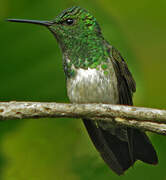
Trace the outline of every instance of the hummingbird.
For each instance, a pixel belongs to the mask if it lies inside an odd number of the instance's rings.
[[[136,91],[136,84],[128,67],[125,61],[118,50],[107,42],[103,36],[101,29],[95,17],[86,10],[80,7],[75,6],[65,10],[57,16],[54,20],[47,21],[16,19],[8,19],[9,22],[30,23],[44,26],[49,29],[56,39],[62,52],[64,72],[66,77],[67,92],[70,102],[75,103],[96,103],[129,105],[133,105],[132,97],[134,92]],[[154,165],[158,163],[158,158],[155,150],[151,142],[145,132],[139,130],[134,128],[125,127],[121,127],[115,124],[98,120],[96,122],[90,119],[83,119],[83,122],[92,141],[95,147],[105,162],[116,174],[121,175],[138,160],[140,160],[146,163]]]

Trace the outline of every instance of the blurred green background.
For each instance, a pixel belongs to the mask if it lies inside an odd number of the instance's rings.
[[[61,57],[61,53],[56,41],[50,32],[43,27],[27,24],[9,23],[4,21],[5,18],[23,18],[30,19],[51,20],[64,9],[74,5],[78,5],[87,9],[96,17],[103,31],[105,38],[116,47],[118,48],[125,59],[126,59],[130,69],[137,82],[137,92],[135,93],[134,100],[135,105],[148,107],[165,108],[166,100],[166,89],[165,76],[166,62],[165,58],[166,46],[166,0],[141,0],[137,1],[125,0],[96,0],[92,1],[84,0],[64,0],[35,0],[0,0],[0,101],[20,100],[33,101],[64,102],[68,102],[62,65]],[[149,134],[158,153],[159,159],[159,165],[154,167],[137,161],[134,167],[129,169],[124,176],[120,177],[111,172],[101,159],[93,146],[81,121],[69,119],[41,119],[35,120],[31,120],[20,120],[0,122],[0,180],[89,180],[93,179],[98,180],[107,180],[111,179],[118,180],[142,179],[149,180],[165,180],[166,176],[165,172],[166,166],[166,138],[155,134]]]

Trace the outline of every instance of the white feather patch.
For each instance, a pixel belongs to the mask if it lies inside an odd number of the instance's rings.
[[[111,69],[111,66],[107,75],[105,75],[103,70],[100,68],[99,70],[90,68],[86,69],[78,68],[80,69],[75,69],[76,73],[75,77],[69,78],[67,80],[67,90],[69,98],[71,102],[80,103],[109,103],[114,104],[118,103],[119,97],[118,99],[117,81],[115,73],[113,67]]]

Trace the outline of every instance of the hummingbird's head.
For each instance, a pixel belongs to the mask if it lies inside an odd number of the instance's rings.
[[[101,33],[100,28],[96,20],[89,12],[82,8],[78,7],[73,7],[68,9],[67,9],[64,11],[53,20],[51,25],[48,27],[55,36],[62,47],[63,48],[64,48],[70,44],[74,44],[71,42],[76,41],[74,42],[78,44],[76,45],[80,45],[80,43],[79,42],[88,40],[92,36],[100,36]]]
[[[63,50],[68,49],[72,49],[74,45],[79,46],[81,46],[83,42],[87,44],[90,39],[92,40],[94,36],[95,37],[101,36],[101,33],[100,28],[96,20],[89,12],[82,8],[74,6],[74,7],[66,9],[53,20],[51,21],[43,21],[33,20],[13,19],[8,19],[8,21],[17,22],[28,23],[37,24],[45,26],[53,33],[56,38],[62,49]]]

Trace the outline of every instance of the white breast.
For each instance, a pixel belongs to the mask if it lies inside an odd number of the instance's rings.
[[[81,69],[81,68],[76,70],[76,74],[74,77],[70,78],[67,79],[67,90],[68,96],[71,102],[80,103],[109,103],[114,104],[118,103],[119,97],[118,99],[117,80],[113,68],[111,69],[107,75],[105,75],[103,70],[102,69],[98,70],[94,69],[87,68],[89,69]]]

